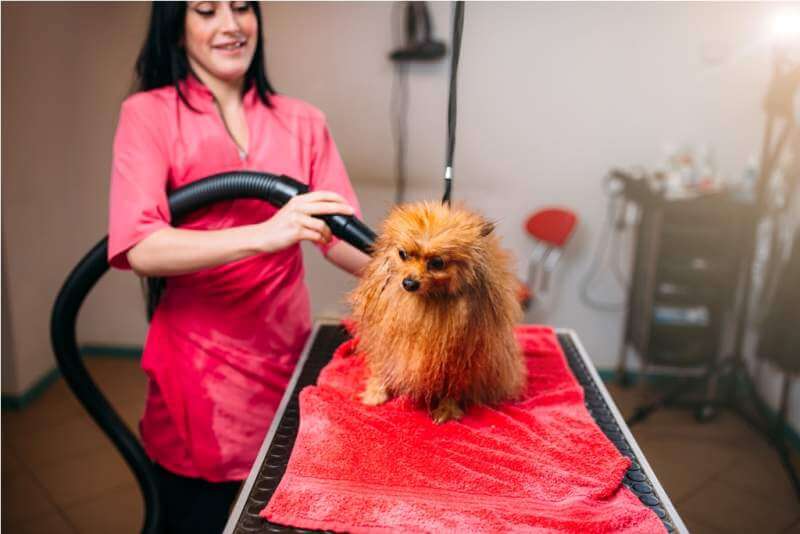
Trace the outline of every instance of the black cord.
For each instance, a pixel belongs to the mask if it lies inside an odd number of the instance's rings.
[[[620,238],[619,231],[616,227],[616,222],[622,214],[621,210],[625,209],[625,202],[613,195],[609,197],[606,215],[606,220],[603,225],[603,229],[598,241],[592,261],[586,274],[579,284],[581,300],[588,306],[601,311],[618,312],[624,309],[626,302],[605,302],[595,298],[591,294],[591,288],[592,282],[598,272],[610,245],[611,253],[612,270],[618,282],[623,289],[627,289],[628,284],[616,261],[618,241]]]
[[[456,136],[457,94],[457,75],[461,44],[461,39],[463,30],[464,0],[459,0],[455,2],[455,11],[453,27],[453,31],[450,80],[449,87],[448,122],[448,139],[445,169],[445,190],[442,202],[450,206],[450,201],[452,188],[453,168],[453,159],[455,146]]]

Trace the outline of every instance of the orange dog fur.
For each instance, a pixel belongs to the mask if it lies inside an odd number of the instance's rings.
[[[520,396],[526,380],[525,366],[512,329],[522,314],[515,296],[516,280],[510,269],[510,256],[501,247],[492,224],[479,215],[464,208],[432,203],[414,203],[395,208],[384,223],[370,262],[359,285],[349,296],[361,350],[365,355],[369,376],[361,401],[368,405],[378,405],[395,396],[406,395],[429,410],[436,423],[460,418],[467,407],[477,404],[491,405]]]

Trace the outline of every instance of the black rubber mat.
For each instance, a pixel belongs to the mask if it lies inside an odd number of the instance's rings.
[[[285,471],[297,433],[299,421],[298,394],[305,386],[314,384],[321,370],[331,358],[335,348],[348,339],[349,335],[341,326],[323,325],[319,329],[304,366],[280,421],[257,477],[234,529],[234,533],[265,533],[310,532],[267,522],[258,515],[274,493]],[[673,523],[629,444],[569,336],[559,334],[558,338],[571,369],[584,390],[587,408],[603,431],[624,456],[628,456],[633,463],[622,482],[661,518],[668,532],[674,531]]]
[[[601,429],[623,455],[631,459],[632,464],[627,472],[623,482],[642,502],[653,510],[663,522],[667,531],[671,533],[675,530],[672,519],[668,514],[654,490],[652,483],[646,473],[642,470],[638,459],[617,423],[597,385],[593,379],[573,342],[568,335],[559,334],[558,339],[572,372],[584,390],[586,407]]]

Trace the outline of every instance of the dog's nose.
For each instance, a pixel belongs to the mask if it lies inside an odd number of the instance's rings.
[[[406,278],[402,281],[402,285],[405,290],[412,292],[417,290],[420,286],[420,282],[412,278]]]

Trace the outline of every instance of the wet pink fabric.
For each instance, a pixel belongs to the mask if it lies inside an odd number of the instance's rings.
[[[149,328],[141,364],[149,379],[146,406],[139,428],[149,457],[175,473],[215,481],[237,480],[246,478],[310,330],[310,307],[300,247],[296,245],[276,253],[258,255],[219,267],[170,278]],[[304,102],[283,96],[272,96],[273,108],[265,107],[253,88],[243,96],[250,141],[246,156],[241,154],[225,127],[209,89],[191,77],[181,87],[195,113],[182,102],[173,86],[135,94],[123,103],[114,144],[110,202],[108,259],[114,268],[130,269],[125,253],[146,236],[171,224],[166,197],[169,191],[207,176],[232,170],[252,170],[287,175],[310,185],[311,190],[329,190],[341,194],[358,212],[358,203],[322,113]],[[261,222],[274,214],[277,209],[260,200],[237,200],[219,203],[193,214],[180,224],[184,228],[211,230]]]

